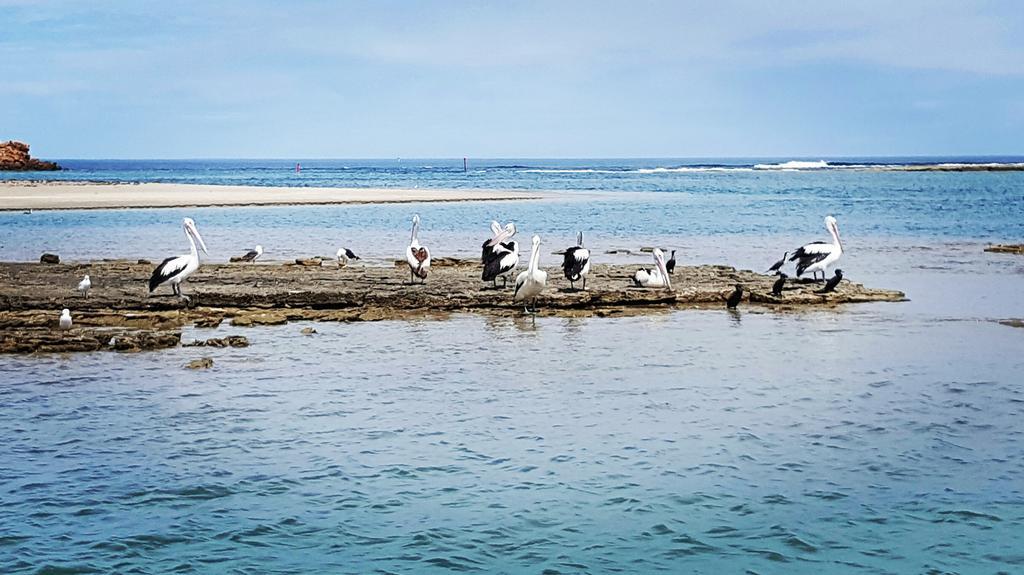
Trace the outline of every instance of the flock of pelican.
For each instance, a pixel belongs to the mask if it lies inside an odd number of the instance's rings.
[[[772,289],[773,295],[780,296],[787,277],[781,270],[787,262],[795,262],[796,277],[809,273],[814,280],[825,282],[827,271],[842,257],[843,249],[836,219],[827,215],[824,224],[832,238],[831,242],[815,241],[806,244],[786,254],[767,270],[779,276]],[[512,239],[517,233],[515,223],[503,225],[493,220],[490,226],[492,236],[483,242],[481,254],[482,281],[491,283],[497,289],[497,279],[501,277],[503,289],[520,263],[519,243]],[[150,294],[162,285],[170,285],[175,295],[189,302],[189,297],[182,292],[180,285],[200,267],[199,249],[208,254],[207,247],[193,220],[186,217],[181,224],[189,245],[189,253],[166,258],[154,269],[148,283]],[[522,302],[526,313],[536,312],[538,298],[546,288],[548,275],[540,266],[540,236],[534,234],[527,269],[515,276],[513,302]],[[675,250],[671,251],[671,259],[666,263],[663,251],[656,247],[652,253],[654,268],[639,268],[631,278],[636,287],[672,289],[671,277],[676,267]],[[584,245],[583,232],[577,232],[576,245],[565,249],[561,268],[573,291],[578,281],[586,291],[586,280],[591,268],[591,253]],[[420,216],[413,215],[410,240],[405,253],[410,275],[410,284],[426,283],[431,264],[430,250],[419,242]],[[338,265],[343,267],[351,261],[361,259],[349,249],[342,247],[337,252]],[[734,309],[742,299],[743,286],[737,285],[727,300],[727,307]],[[261,245],[233,261],[255,262],[264,253]],[[842,279],[842,271],[836,268],[835,274],[818,293],[833,291]],[[71,329],[72,321],[69,309],[63,309],[59,322],[60,329]],[[93,285],[87,274],[78,285],[77,290],[87,297]]]

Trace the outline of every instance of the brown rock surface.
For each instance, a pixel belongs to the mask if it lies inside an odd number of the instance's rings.
[[[53,162],[43,161],[31,158],[29,153],[30,145],[17,141],[8,141],[0,143],[0,171],[48,171],[61,170],[60,166]]]
[[[1006,253],[1024,255],[1024,244],[996,244],[985,247],[984,252],[999,253]]]
[[[408,285],[407,269],[387,267],[349,266],[345,268],[266,264],[255,266],[205,264],[183,285],[191,304],[171,295],[168,287],[160,287],[157,295],[148,295],[146,284],[153,267],[121,260],[75,264],[0,263],[0,337],[28,329],[52,331],[60,308],[71,308],[77,328],[119,328],[123,330],[174,330],[186,325],[212,327],[229,318],[233,326],[275,325],[298,320],[329,321],[373,321],[419,317],[443,318],[453,312],[522,313],[521,305],[512,303],[512,289],[493,289],[480,281],[479,263],[454,261],[435,269],[425,285]],[[538,301],[541,315],[600,316],[647,313],[681,307],[721,307],[736,282],[746,285],[748,303],[779,309],[834,306],[843,303],[904,301],[903,292],[868,288],[845,279],[832,294],[814,294],[820,283],[790,283],[780,299],[770,295],[773,277],[723,266],[677,266],[673,281],[674,290],[635,288],[629,280],[637,265],[597,265],[592,268],[585,291],[572,291],[558,268],[548,267],[548,287]],[[89,273],[95,286],[87,299],[73,289],[82,275]],[[32,351],[31,346],[19,346],[10,351]]]

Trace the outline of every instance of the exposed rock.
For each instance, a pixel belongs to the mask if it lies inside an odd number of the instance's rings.
[[[0,263],[0,335],[8,341],[23,330],[51,333],[56,311],[66,307],[73,311],[76,326],[67,339],[74,342],[81,329],[169,331],[188,325],[212,327],[229,318],[234,326],[278,325],[291,321],[371,321],[427,317],[440,319],[457,312],[518,314],[523,308],[512,301],[512,289],[492,289],[480,281],[479,262],[459,261],[434,271],[425,284],[409,285],[407,269],[365,266],[341,268],[266,264],[258,266],[204,264],[184,286],[192,301],[191,307],[164,288],[149,296],[146,285],[152,266],[120,261],[49,265],[30,263]],[[638,265],[593,265],[585,291],[570,290],[568,281],[549,267],[548,286],[539,299],[540,314],[571,317],[651,314],[682,307],[719,307],[736,282],[745,285],[751,304],[782,310],[810,306],[826,307],[855,302],[904,301],[903,292],[873,289],[845,280],[830,294],[815,294],[821,283],[791,283],[780,298],[770,295],[774,277],[724,266],[678,266],[673,277],[674,290],[633,288],[629,279]],[[72,287],[85,272],[102,279],[86,299]],[[10,351],[27,352],[52,348],[50,338],[25,345],[5,344]],[[96,342],[63,343],[59,348],[106,349],[110,333]],[[145,350],[157,344],[143,341],[138,347]]]
[[[43,161],[32,158],[29,153],[30,146],[25,143],[17,141],[7,141],[0,144],[0,171],[48,171],[61,170],[60,166],[53,162]]]
[[[97,328],[74,328],[64,333],[53,329],[36,327],[13,328],[0,329],[0,353],[35,353],[98,351],[102,350],[130,352],[170,348],[177,346],[180,340],[180,332],[127,329]]]
[[[985,252],[1017,254],[1024,255],[1024,244],[997,244],[988,246],[984,250]]]
[[[59,255],[51,253],[43,253],[40,258],[40,263],[45,264],[59,264],[60,260]]]
[[[314,257],[312,258],[299,258],[295,260],[295,265],[309,267],[318,267],[322,266],[323,259],[319,257]]]
[[[304,335],[313,335],[318,333],[316,329],[310,327],[306,327],[302,329],[300,333]]]
[[[213,367],[213,359],[209,358],[202,358],[193,360],[183,366],[187,369],[197,370],[202,369],[207,369]]]
[[[1019,328],[1024,328],[1024,319],[1008,319],[999,321],[1000,324],[1005,326]]]
[[[182,344],[186,347],[207,347],[224,348],[228,347],[239,348],[244,348],[250,346],[247,337],[234,335],[221,338],[211,338],[204,340],[196,340],[187,344]]]

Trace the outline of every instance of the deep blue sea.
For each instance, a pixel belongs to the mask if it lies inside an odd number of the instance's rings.
[[[156,353],[0,356],[0,574],[84,573],[491,573],[1016,574],[1024,570],[1024,329],[1006,324],[1024,316],[1024,257],[982,252],[987,242],[1024,242],[1024,172],[921,172],[902,169],[913,163],[1020,162],[1011,158],[824,158],[699,160],[473,160],[463,160],[62,161],[68,171],[17,177],[262,185],[533,189],[557,192],[544,200],[366,205],[0,212],[0,260],[35,260],[46,250],[75,262],[105,257],[158,259],[188,250],[179,221],[194,217],[216,262],[261,243],[270,262],[352,248],[366,259],[360,265],[388,265],[403,253],[413,212],[422,217],[421,239],[436,256],[474,256],[493,219],[516,222],[522,239],[542,235],[542,266],[556,273],[557,255],[583,229],[596,260],[648,264],[645,245],[676,249],[680,263],[719,263],[760,270],[798,244],[828,237],[821,219],[836,215],[846,251],[839,265],[851,280],[906,291],[910,302],[789,312],[746,306],[734,314],[715,307],[622,318],[524,318],[520,313],[458,314],[450,319],[314,325],[317,335],[299,333],[309,324],[185,331],[185,340],[241,333],[253,342],[247,349],[180,348]],[[214,368],[196,373],[181,366],[198,357],[213,357]]]

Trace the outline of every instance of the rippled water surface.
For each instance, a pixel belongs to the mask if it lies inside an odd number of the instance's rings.
[[[680,263],[721,263],[761,270],[795,244],[827,237],[820,220],[829,211],[838,217],[847,251],[840,265],[851,280],[907,292],[910,302],[784,313],[746,306],[735,314],[716,307],[618,318],[526,318],[515,312],[412,321],[324,324],[267,327],[185,331],[185,340],[241,333],[253,343],[246,349],[179,348],[160,353],[0,356],[0,573],[525,573],[1023,573],[1024,523],[1024,330],[999,323],[1024,316],[1024,258],[982,253],[985,242],[1019,240],[1024,231],[1022,174],[759,173],[695,175],[567,175],[602,180],[611,193],[578,190],[539,202],[209,209],[0,213],[0,260],[33,260],[48,249],[71,261],[101,257],[158,258],[183,251],[180,217],[194,216],[217,262],[262,242],[270,260],[333,252],[339,244],[351,247],[371,265],[386,265],[404,249],[411,212],[423,215],[422,238],[436,255],[474,256],[492,218],[517,221],[521,240],[536,232],[545,238],[541,264],[555,273],[555,255],[583,228],[598,261],[648,263],[648,254],[604,254],[609,249],[659,245],[677,249]],[[201,356],[215,360],[210,371],[186,371],[182,365]]]

